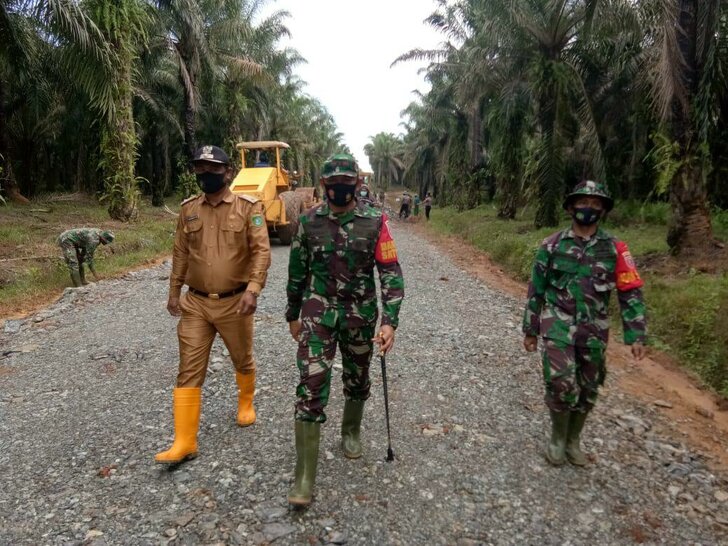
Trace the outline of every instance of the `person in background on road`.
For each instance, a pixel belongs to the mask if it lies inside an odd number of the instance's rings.
[[[430,213],[432,206],[432,199],[431,195],[428,191],[424,200],[424,206],[425,210],[426,220],[430,220]]]
[[[156,463],[175,464],[197,456],[197,436],[201,406],[201,388],[204,382],[211,348],[217,332],[222,337],[236,370],[235,377],[239,389],[238,398],[237,423],[240,427],[252,425],[256,419],[253,401],[255,386],[255,365],[252,352],[254,315],[259,294],[264,286],[271,261],[270,248],[262,202],[250,196],[232,194],[228,186],[233,177],[228,157],[223,150],[215,146],[204,146],[195,151],[192,166],[203,193],[183,201],[176,230],[167,309],[171,315],[181,317],[177,327],[180,357],[178,374],[173,396],[175,440],[171,448],[155,455]],[[181,296],[181,289],[186,284],[190,288]]]
[[[420,204],[421,202],[419,194],[415,194],[413,201],[414,205],[414,209],[413,214],[415,217],[419,217],[420,209]]]
[[[384,209],[385,205],[385,202],[386,194],[384,191],[380,191],[379,196],[378,208]]]
[[[111,231],[94,228],[75,228],[63,231],[56,241],[63,251],[64,259],[69,269],[72,282],[75,288],[89,283],[85,280],[84,263],[88,266],[95,280],[99,280],[94,263],[94,253],[99,245],[108,245],[114,241],[114,235]]]
[[[631,346],[633,356],[639,361],[645,356],[646,326],[645,308],[641,288],[643,284],[627,245],[601,229],[598,222],[613,208],[613,201],[602,184],[585,181],[576,186],[562,204],[573,219],[571,227],[547,237],[538,250],[533,269],[523,323],[524,347],[529,352],[537,351],[537,337],[542,336],[543,372],[546,390],[545,401],[549,409],[552,423],[551,438],[544,455],[550,464],[558,466],[568,461],[577,466],[587,465],[587,459],[580,446],[580,436],[588,414],[596,402],[599,387],[603,384],[606,372],[605,354],[609,330],[608,308],[611,292],[616,288],[623,323],[625,343]]]
[[[405,219],[409,217],[410,213],[410,208],[412,199],[409,192],[405,191],[402,195],[401,199],[401,203],[399,213],[399,217],[400,219],[404,218]]]
[[[297,457],[294,484],[287,500],[296,507],[310,504],[316,474],[321,426],[326,420],[325,408],[329,398],[331,375],[337,344],[342,356],[345,403],[341,429],[343,454],[350,459],[361,457],[360,426],[366,401],[370,393],[369,367],[374,343],[378,343],[381,354],[387,353],[393,346],[401,303],[404,296],[404,283],[395,245],[390,233],[386,215],[379,210],[357,202],[356,196],[359,184],[357,178],[358,166],[350,154],[336,154],[323,164],[321,183],[329,201],[311,209],[301,217],[299,229],[291,245],[288,275],[286,317],[292,337],[298,342],[297,363],[300,373],[295,410],[295,438]],[[378,316],[374,266],[378,269],[381,288],[383,314],[378,333],[376,327]]]
[[[359,189],[357,195],[357,200],[360,204],[364,204],[370,206],[375,206],[374,196],[370,192],[369,187],[365,184],[360,184]]]

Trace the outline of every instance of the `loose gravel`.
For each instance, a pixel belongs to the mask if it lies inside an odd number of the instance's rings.
[[[607,387],[585,430],[585,448],[593,454],[589,468],[550,468],[541,455],[548,431],[548,417],[542,398],[539,357],[523,353],[519,326],[522,302],[487,287],[455,266],[444,253],[398,224],[394,229],[406,280],[406,295],[394,352],[387,359],[395,462],[385,462],[386,438],[381,378],[376,359],[372,365],[373,386],[363,428],[364,456],[356,462],[343,458],[337,439],[343,399],[337,375],[323,435],[314,504],[306,511],[290,511],[285,500],[294,469],[293,406],[297,373],[294,347],[284,319],[287,248],[275,245],[268,286],[260,299],[256,320],[255,349],[258,371],[256,426],[244,429],[235,426],[236,390],[232,365],[224,346],[216,340],[204,392],[198,458],[172,471],[153,464],[153,455],[172,442],[171,394],[177,366],[176,320],[165,313],[169,264],[69,291],[56,304],[22,321],[7,321],[0,338],[0,544],[384,544],[728,544],[728,476],[715,471],[679,437],[665,435],[662,415]]]

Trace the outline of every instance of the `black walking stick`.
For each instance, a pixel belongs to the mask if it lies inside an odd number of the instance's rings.
[[[386,370],[385,353],[380,353],[382,375],[385,406],[385,412],[387,428],[388,442],[387,456],[386,459],[389,462],[393,461],[395,458],[391,445],[390,423],[388,405],[388,394]]]

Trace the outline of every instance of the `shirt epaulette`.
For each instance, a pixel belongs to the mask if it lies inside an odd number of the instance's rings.
[[[238,197],[247,201],[251,203],[256,203],[260,200],[258,198],[245,194],[238,194]]]
[[[198,194],[189,197],[181,202],[180,206],[182,206],[186,204],[199,197],[200,197],[200,194]]]

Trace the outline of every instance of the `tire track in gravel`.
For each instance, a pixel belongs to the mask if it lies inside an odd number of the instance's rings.
[[[701,458],[684,445],[658,433],[659,416],[616,390],[607,389],[586,429],[586,448],[595,453],[595,463],[585,469],[547,467],[540,453],[548,431],[537,356],[523,354],[520,345],[520,300],[490,289],[452,263],[447,256],[411,230],[394,225],[407,287],[396,346],[388,361],[395,462],[385,463],[386,437],[380,375],[376,365],[363,428],[364,458],[346,461],[337,445],[342,403],[340,379],[335,375],[328,422],[324,427],[315,502],[306,512],[290,512],[285,501],[294,468],[293,405],[296,381],[295,348],[283,317],[287,248],[275,246],[268,286],[260,299],[256,323],[256,359],[258,364],[257,425],[243,430],[234,425],[236,394],[232,365],[217,341],[204,390],[199,458],[172,472],[153,465],[152,456],[171,442],[171,390],[177,367],[176,321],[165,313],[169,264],[67,293],[57,304],[27,319],[17,334],[0,334],[0,475],[0,544],[305,544],[630,544],[637,542],[684,544],[725,542],[728,521],[726,476],[712,473]]]

